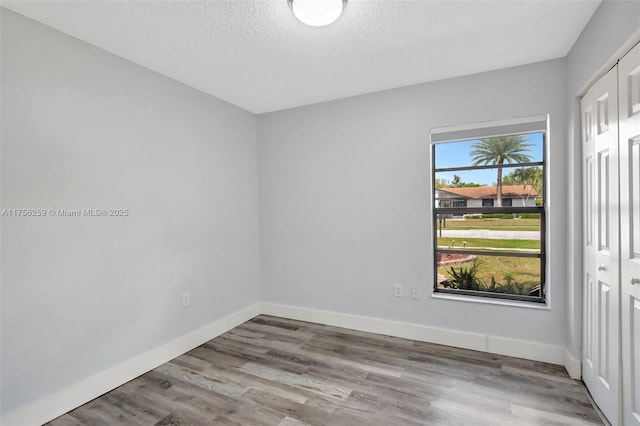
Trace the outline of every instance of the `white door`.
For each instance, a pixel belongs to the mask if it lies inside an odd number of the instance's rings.
[[[619,326],[620,300],[619,267],[619,229],[618,138],[618,98],[617,67],[614,67],[591,88],[581,100],[584,184],[584,296],[584,324],[583,379],[595,401],[613,426],[619,424],[620,400]]]
[[[619,105],[620,155],[620,178],[621,272],[621,319],[623,410],[623,424],[627,426],[640,425],[640,45],[636,45],[619,63],[619,71],[620,101]]]

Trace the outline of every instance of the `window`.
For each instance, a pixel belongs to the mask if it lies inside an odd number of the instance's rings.
[[[547,116],[542,116],[476,125],[431,129],[433,209],[434,292],[537,302],[545,302],[546,289],[545,284],[545,150],[547,130]]]
[[[441,200],[441,207],[456,208],[463,208],[467,207],[467,203],[466,200],[451,201],[445,200]]]

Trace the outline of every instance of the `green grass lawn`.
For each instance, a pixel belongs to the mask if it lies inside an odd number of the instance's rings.
[[[540,260],[535,258],[498,257],[492,256],[478,256],[479,269],[477,276],[486,286],[490,285],[492,277],[496,280],[498,286],[506,283],[511,280],[523,285],[525,289],[532,289],[540,284]],[[469,268],[473,265],[473,261],[457,264],[440,266],[437,271],[448,279],[452,279],[451,266],[457,270],[460,268]]]
[[[516,231],[540,231],[540,221],[537,219],[475,219],[457,220],[447,219],[445,229],[456,230],[465,230],[478,229],[493,230]]]
[[[502,256],[480,256],[476,257],[479,267],[476,277],[488,288],[494,279],[496,286],[496,291],[518,294],[526,294],[540,284],[540,259]],[[508,219],[487,218],[483,219],[447,220],[445,230],[492,230],[515,231],[540,231],[540,219]],[[505,250],[516,249],[540,251],[540,240],[532,240],[494,239],[450,237],[437,237],[437,246],[444,247],[465,248],[469,250],[478,249],[501,249]],[[438,267],[438,273],[444,275],[447,279],[452,280],[451,267],[458,271],[462,268],[469,268],[473,266],[473,261],[463,263],[446,265]]]
[[[453,244],[455,248],[463,248],[463,242],[466,242],[466,249],[510,248],[525,249],[540,249],[540,240],[519,240],[497,239],[464,238],[458,238],[438,237],[437,245],[441,247],[448,247]]]

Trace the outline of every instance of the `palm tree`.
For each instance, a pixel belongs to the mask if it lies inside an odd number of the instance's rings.
[[[524,153],[530,151],[528,148],[533,144],[528,144],[526,138],[520,135],[514,135],[510,136],[496,137],[482,139],[473,145],[474,150],[470,152],[474,166],[493,164],[501,166],[505,163],[510,164],[516,162],[520,163],[531,161],[531,157]],[[502,167],[498,167],[496,187],[497,193],[497,206],[502,207]]]
[[[529,184],[533,186],[538,192],[541,187],[542,171],[539,167],[523,167],[515,170],[503,178],[503,183],[506,183],[508,181],[513,183],[511,184],[520,184],[525,185]]]
[[[527,185],[537,192],[538,196],[542,196],[542,184],[543,182],[542,169],[538,167],[524,167],[515,170],[503,177],[503,184],[512,185],[523,185],[526,189]],[[532,191],[530,190],[525,199],[529,199]],[[525,198],[523,193],[523,195],[523,201]]]

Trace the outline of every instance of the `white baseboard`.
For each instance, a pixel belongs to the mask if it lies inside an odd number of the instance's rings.
[[[109,368],[77,383],[11,412],[2,417],[0,424],[7,426],[30,426],[43,424],[119,386],[220,335],[242,323],[260,314],[260,303],[256,303],[156,348],[139,355],[122,363]]]
[[[486,352],[538,361],[560,365],[564,365],[564,356],[565,348],[558,345],[552,345],[535,342],[492,336],[488,336],[488,347]]]
[[[465,332],[402,322],[385,320],[375,318],[300,307],[262,302],[260,310],[263,314],[347,328],[362,331],[378,333],[386,335],[492,353],[517,357],[561,365],[565,365],[565,347],[475,333]]]
[[[567,348],[564,354],[564,360],[563,364],[568,372],[570,377],[577,380],[581,380],[581,360],[574,358],[571,354]]]

